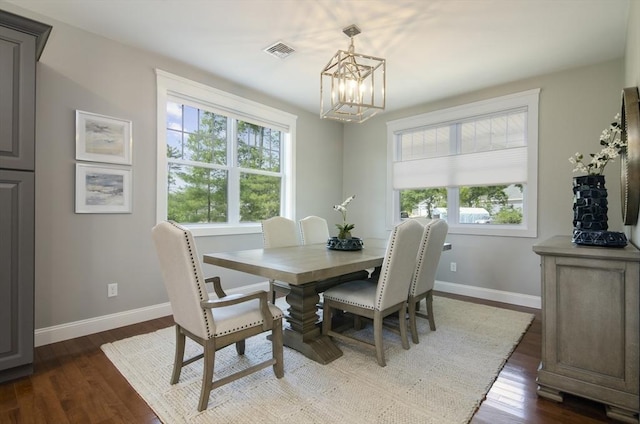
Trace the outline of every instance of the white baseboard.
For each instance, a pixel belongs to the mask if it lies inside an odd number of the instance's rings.
[[[434,288],[436,291],[467,296],[477,298],[505,303],[522,306],[539,309],[541,308],[541,298],[536,296],[497,290],[460,284],[436,280]]]
[[[167,316],[172,314],[172,310],[169,302],[131,310],[64,324],[44,328],[36,329],[34,333],[34,343],[36,347],[87,335],[120,327]],[[226,290],[228,294],[258,290],[263,290],[268,291],[268,282],[262,282],[238,288]]]
[[[169,302],[93,318],[39,329],[35,329],[35,347],[41,346],[116,328],[166,316],[173,314]],[[477,287],[441,281],[436,281],[435,290],[443,292],[462,295],[534,308],[541,308],[541,301],[540,297]],[[268,283],[266,281],[238,288],[226,290],[228,294],[258,290],[268,291]]]
[[[103,316],[88,319],[35,330],[35,347],[83,336],[145,321],[171,315],[172,311],[169,302],[165,303]]]

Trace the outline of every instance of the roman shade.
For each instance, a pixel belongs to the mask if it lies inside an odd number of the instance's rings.
[[[397,190],[422,188],[480,185],[493,185],[519,183],[527,182],[527,146],[496,150],[403,161],[397,161],[393,163],[393,188]]]

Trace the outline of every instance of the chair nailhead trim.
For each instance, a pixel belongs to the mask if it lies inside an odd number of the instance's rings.
[[[332,297],[326,296],[323,298],[326,299],[334,301],[338,303],[346,304],[356,306],[365,309],[369,309],[373,310],[375,309],[370,306],[372,305],[366,305],[355,302],[349,301],[342,299],[333,299]]]
[[[206,298],[201,289],[203,284],[200,280],[199,274],[197,271],[197,267],[193,253],[193,249],[190,242],[189,236],[190,232],[186,229],[173,221],[169,221],[169,223],[181,231],[182,231],[187,245],[192,266],[193,273],[196,279],[199,297],[201,301],[210,299],[207,292]],[[211,330],[212,326],[209,321],[207,311],[202,307],[202,312],[205,323],[207,334],[209,338],[213,337]]]
[[[214,334],[215,337],[236,332],[243,329],[255,327],[263,324],[264,320],[260,320],[255,322],[244,325],[239,327],[233,328],[229,330]]]
[[[396,226],[393,231],[389,244],[388,251],[384,261],[386,265],[384,270],[381,270],[381,274],[378,281],[381,286],[381,290],[378,292],[382,295],[376,299],[376,309],[379,310],[381,309],[382,297],[388,276],[389,272],[389,264],[390,260],[386,260],[393,256],[393,252],[396,244],[397,232],[398,227]]]
[[[426,247],[428,245],[428,241],[431,234],[431,223],[428,223],[426,229],[426,236],[423,236],[423,240],[427,240],[423,243],[421,241],[421,244],[415,271],[410,289],[410,293],[414,293],[416,289],[419,280],[419,276],[421,272],[425,257]]]

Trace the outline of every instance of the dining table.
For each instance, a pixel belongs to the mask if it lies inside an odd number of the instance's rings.
[[[326,364],[342,356],[342,352],[329,337],[321,334],[321,318],[318,313],[319,293],[344,281],[367,278],[369,274],[368,270],[379,270],[383,262],[386,250],[386,240],[378,239],[364,239],[362,249],[346,251],[329,249],[324,243],[274,248],[265,248],[209,253],[202,255],[204,263],[271,279],[286,283],[290,289],[285,298],[288,305],[284,335],[284,345],[294,349],[311,359],[322,364]],[[447,242],[442,250],[449,250],[452,246]]]

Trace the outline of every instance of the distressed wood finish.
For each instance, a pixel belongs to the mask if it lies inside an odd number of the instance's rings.
[[[365,239],[365,248],[359,251],[342,251],[330,250],[323,244],[317,244],[265,249],[256,249],[228,252],[210,253],[203,255],[205,263],[265,277],[280,280],[292,285],[301,285],[342,275],[382,265],[385,247],[368,247]]]
[[[607,415],[618,420],[631,423],[638,423],[639,400],[639,330],[639,304],[640,252],[630,244],[624,248],[607,248],[576,246],[572,244],[569,237],[558,236],[534,246],[534,251],[541,256],[542,267],[543,319],[542,359],[538,373],[538,395],[562,403],[565,392],[604,402],[607,406]]]
[[[285,296],[289,306],[286,318],[288,324],[284,332],[284,345],[300,352],[311,359],[324,365],[342,356],[342,352],[327,336],[323,336],[320,331],[320,318],[317,312],[319,293],[334,285],[356,278],[366,278],[366,274],[363,270],[380,266],[386,250],[379,241],[370,241],[371,248],[365,240],[365,248],[359,251],[338,251],[328,250],[324,244],[316,244],[278,248],[258,249],[229,252],[212,253],[203,255],[203,262],[284,282],[289,285],[291,291]]]

